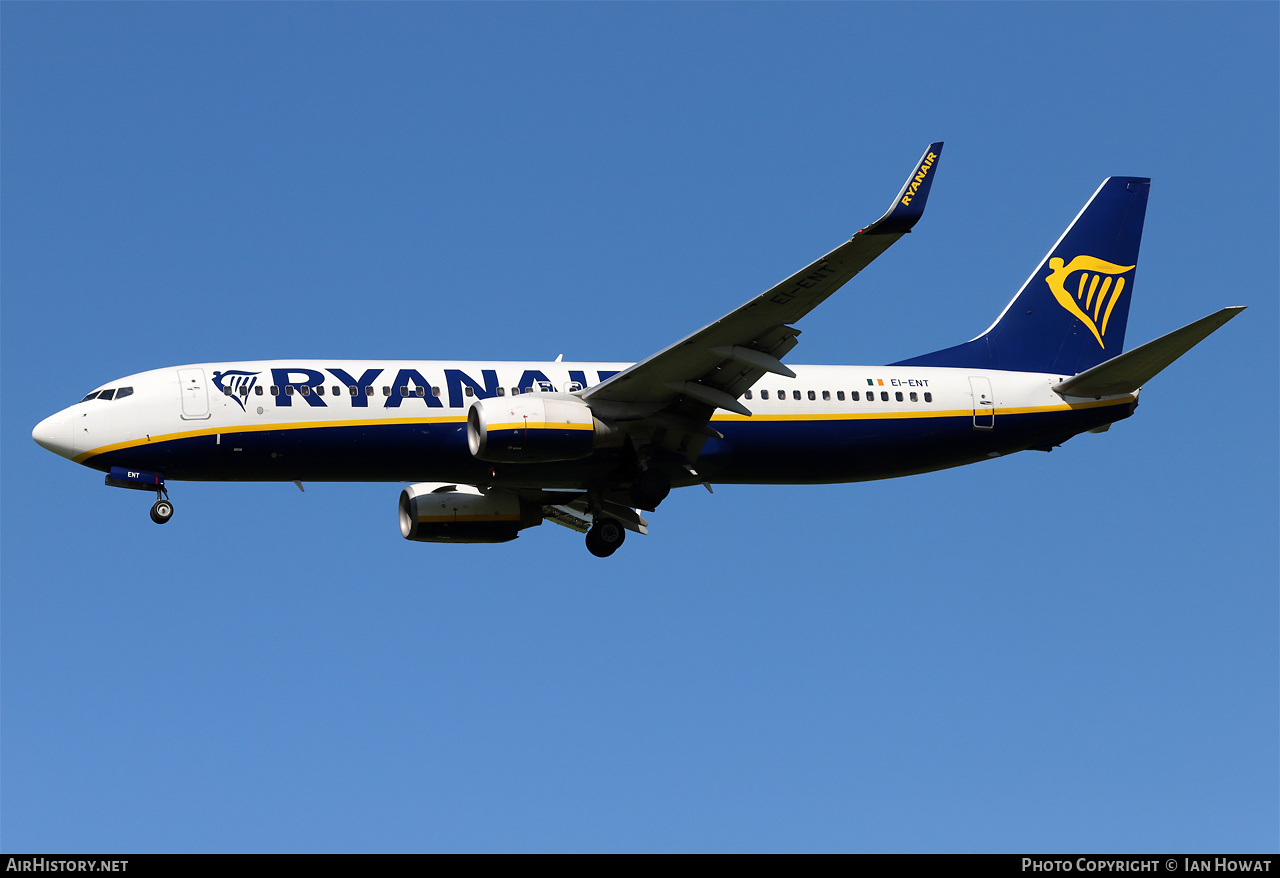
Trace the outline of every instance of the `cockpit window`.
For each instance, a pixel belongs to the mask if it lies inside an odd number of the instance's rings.
[[[117,389],[111,389],[96,391],[90,393],[79,401],[84,402],[97,398],[103,400],[120,399],[132,395],[134,391],[132,387],[122,387]]]

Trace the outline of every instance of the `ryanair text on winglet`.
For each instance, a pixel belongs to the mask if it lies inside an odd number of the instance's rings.
[[[909,184],[901,200],[901,204],[905,205],[909,205],[912,198],[929,173],[937,156],[934,152],[929,152],[921,164],[918,171]]]

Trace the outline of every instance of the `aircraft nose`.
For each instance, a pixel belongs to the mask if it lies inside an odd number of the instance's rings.
[[[43,420],[32,430],[32,437],[38,445],[63,457],[72,458],[74,454],[72,446],[72,423],[67,411],[62,411]]]

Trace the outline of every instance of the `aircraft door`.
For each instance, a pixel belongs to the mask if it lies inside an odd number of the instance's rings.
[[[985,377],[970,376],[969,380],[973,402],[973,429],[989,430],[994,428],[994,421],[996,412],[995,403],[990,380]]]
[[[180,388],[182,412],[181,417],[187,420],[198,420],[207,419],[211,416],[207,386],[203,369],[197,368],[186,368],[177,370]]]

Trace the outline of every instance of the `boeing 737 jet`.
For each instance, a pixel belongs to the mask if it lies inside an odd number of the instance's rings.
[[[931,143],[887,212],[840,246],[728,314],[638,363],[293,360],[207,363],[164,368],[110,381],[33,428],[33,439],[46,449],[106,474],[106,485],[156,492],[151,518],[162,525],[174,514],[166,486],[173,480],[409,482],[399,495],[399,525],[405,539],[428,542],[504,542],[547,520],[586,534],[586,546],[596,556],[612,555],[628,532],[648,533],[643,511],[655,510],[673,487],[718,484],[819,484],[892,478],[969,464],[1029,449],[1047,451],[1082,432],[1101,432],[1133,414],[1143,384],[1243,309],[1222,310],[1127,352],[1122,353],[1150,181],[1139,177],[1109,177],[1099,187],[990,328],[971,341],[883,366],[788,365],[783,361],[799,343],[798,322],[912,229],[923,214],[943,146]]]

